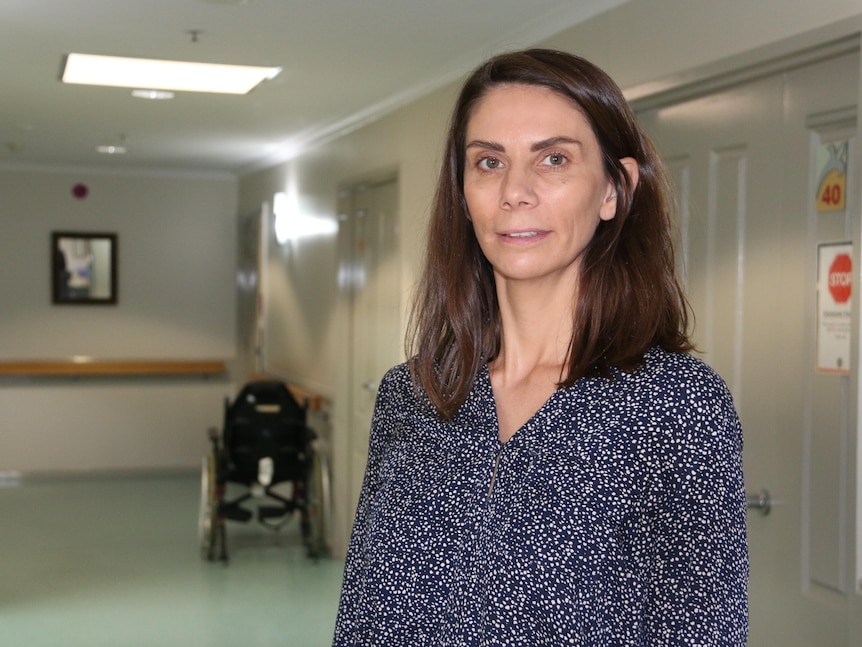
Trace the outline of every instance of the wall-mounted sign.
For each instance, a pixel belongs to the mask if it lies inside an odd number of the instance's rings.
[[[818,151],[817,163],[818,177],[816,197],[816,212],[821,213],[844,211],[845,205],[848,154],[849,146],[847,139],[842,141],[825,143],[821,145]]]
[[[851,317],[852,279],[852,244],[843,242],[839,243],[822,244],[818,246],[817,322],[817,372],[848,374],[850,365]]]

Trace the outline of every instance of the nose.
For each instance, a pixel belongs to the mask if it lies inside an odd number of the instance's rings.
[[[534,205],[536,201],[536,195],[532,181],[532,175],[528,169],[510,168],[505,174],[501,186],[501,207],[511,209]]]

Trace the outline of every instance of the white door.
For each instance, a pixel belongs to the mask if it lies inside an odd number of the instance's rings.
[[[753,647],[844,646],[861,644],[848,612],[855,605],[851,524],[854,506],[850,427],[855,401],[846,375],[817,373],[817,244],[851,240],[851,224],[859,218],[859,203],[851,196],[844,208],[824,214],[816,211],[818,156],[824,143],[848,141],[851,160],[855,144],[856,93],[859,86],[859,56],[856,44],[803,65],[666,105],[641,108],[640,120],[671,168],[679,205],[683,273],[696,320],[694,337],[706,360],[726,379],[733,393],[743,423],[745,481],[753,502],[771,497],[771,511],[750,508],[748,516],[751,563],[751,628],[749,644]],[[858,187],[847,186],[850,197]]]
[[[402,354],[400,286],[397,231],[398,184],[394,179],[379,183],[366,183],[354,187],[348,192],[342,223],[343,239],[349,246],[349,251],[344,247],[348,259],[346,279],[350,287],[350,319],[348,369],[349,391],[347,444],[347,508],[352,515],[358,497],[367,458],[369,431],[378,384],[385,372],[401,360]]]

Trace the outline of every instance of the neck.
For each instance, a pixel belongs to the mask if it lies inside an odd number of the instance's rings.
[[[495,371],[516,380],[539,370],[544,373],[553,373],[555,382],[560,379],[568,353],[573,329],[573,312],[575,291],[570,284],[497,280],[497,291],[502,327],[501,351],[492,366]]]

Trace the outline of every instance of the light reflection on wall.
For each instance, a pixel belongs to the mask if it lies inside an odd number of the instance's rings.
[[[274,227],[276,239],[280,245],[284,245],[289,241],[294,241],[304,238],[337,234],[338,225],[332,218],[318,217],[302,213],[299,207],[298,198],[295,191],[289,192],[279,192],[274,195],[273,205],[274,219]]]

